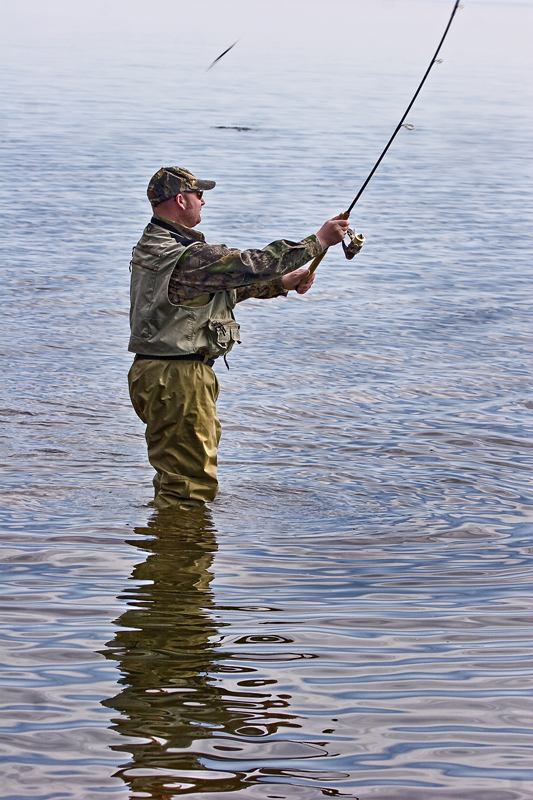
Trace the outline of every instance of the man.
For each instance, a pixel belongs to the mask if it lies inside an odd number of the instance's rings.
[[[204,191],[214,189],[215,182],[199,180],[185,168],[161,168],[150,181],[147,192],[154,214],[133,252],[131,264],[131,334],[129,350],[136,354],[129,376],[130,396],[136,413],[145,424],[149,459],[156,472],[154,505],[159,508],[178,506],[185,508],[212,501],[217,493],[217,449],[221,431],[215,406],[220,386],[212,368],[215,358],[226,355],[240,338],[240,330],[233,314],[235,304],[251,297],[268,298],[287,295],[290,290],[306,293],[315,279],[302,266],[329,247],[342,242],[349,223],[337,217],[326,222],[317,233],[296,243],[286,240],[275,241],[262,250],[251,249],[241,252],[223,245],[208,245],[202,233],[193,229],[201,220]]]

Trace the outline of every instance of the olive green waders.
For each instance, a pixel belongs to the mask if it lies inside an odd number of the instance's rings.
[[[146,425],[146,437],[149,461],[157,472],[153,480],[155,491],[154,505],[160,509],[178,504],[182,501],[211,502],[218,492],[217,471],[217,451],[221,430],[216,409],[219,386],[215,372],[206,364],[198,361],[164,360],[135,360],[128,374],[131,401],[137,414]]]

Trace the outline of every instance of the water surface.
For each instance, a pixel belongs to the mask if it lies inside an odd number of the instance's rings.
[[[416,131],[402,131],[352,218],[369,241],[352,263],[330,250],[310,294],[240,305],[243,345],[231,353],[229,373],[217,363],[221,392],[220,495],[209,509],[180,515],[151,509],[151,470],[146,460],[142,427],[130,407],[126,388],[129,257],[150,212],[144,194],[148,178],[163,164],[179,164],[216,181],[200,226],[210,241],[257,248],[282,235],[297,241],[350,203],[406,106],[447,22],[452,4],[437,2],[340,2],[336,16],[321,3],[225,4],[205,3],[205,15],[161,0],[148,15],[143,4],[22,6],[6,11],[11,33],[2,62],[2,203],[6,224],[2,243],[2,408],[3,710],[3,798],[122,798],[235,795],[253,799],[340,796],[386,800],[522,800],[533,797],[530,765],[530,647],[531,501],[530,267],[528,154],[531,150],[526,47],[530,4],[472,2],[457,16],[442,57],[410,117]],[[240,35],[239,45],[208,74],[207,65]]]

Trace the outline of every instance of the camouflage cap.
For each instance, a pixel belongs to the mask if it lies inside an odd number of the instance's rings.
[[[189,192],[210,190],[216,186],[215,181],[201,180],[197,179],[191,172],[186,169],[174,166],[175,167],[162,168],[152,177],[149,183],[147,191],[148,198],[153,206],[158,204],[179,194]]]

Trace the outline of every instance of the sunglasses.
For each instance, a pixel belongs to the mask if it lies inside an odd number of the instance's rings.
[[[197,198],[201,200],[203,196],[203,190],[189,190],[185,193],[189,193],[194,194],[198,197]]]

